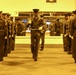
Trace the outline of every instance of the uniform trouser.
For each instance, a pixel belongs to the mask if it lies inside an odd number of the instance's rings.
[[[64,51],[71,51],[71,39],[68,34],[65,38],[63,35],[63,39]]]
[[[69,47],[69,51],[71,51],[72,43],[72,41],[70,37],[68,37]]]
[[[0,61],[3,60],[4,52],[4,40],[5,42],[4,36],[0,35]]]
[[[74,59],[76,60],[76,37],[74,37],[74,39],[72,41],[72,54]]]
[[[64,33],[63,35],[63,45],[64,51],[66,51],[65,40]]]
[[[36,35],[31,34],[31,51],[35,59],[36,58],[38,57],[38,51],[40,38],[40,35],[34,34]]]
[[[55,36],[60,36],[60,31],[58,32],[56,32]]]
[[[16,34],[14,32],[14,37],[13,38],[14,42],[13,47],[13,51],[15,48],[15,36]]]
[[[8,53],[10,53],[12,49],[12,38],[10,36],[9,41],[9,48]]]
[[[54,31],[50,31],[50,36],[54,36],[54,34],[55,36]]]
[[[5,44],[4,51],[4,56],[7,56],[8,51],[9,47],[9,43],[8,39],[5,39],[5,41],[4,46]]]
[[[22,32],[21,34],[22,31],[18,31],[20,32],[17,32],[17,36],[22,36]]]
[[[45,37],[45,33],[46,32],[42,33],[40,37],[41,39],[41,49],[44,49],[44,41]]]
[[[13,36],[12,39],[12,50],[14,50],[15,46],[15,36]]]

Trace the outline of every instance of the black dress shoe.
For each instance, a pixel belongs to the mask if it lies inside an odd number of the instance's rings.
[[[5,54],[4,57],[7,57],[9,55]]]
[[[76,64],[76,59],[75,62]]]
[[[40,51],[43,51],[43,48],[41,48]]]
[[[37,61],[37,59],[34,59],[34,61]]]
[[[0,61],[3,61],[3,59],[0,59]]]
[[[70,51],[68,51],[68,54],[72,54],[72,52]]]
[[[75,64],[76,62],[76,58],[74,58]]]
[[[34,58],[34,61],[37,61],[37,58]]]

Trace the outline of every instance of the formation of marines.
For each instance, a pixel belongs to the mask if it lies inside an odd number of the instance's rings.
[[[15,45],[15,35],[20,36],[25,35],[25,24],[23,23],[22,22],[20,18],[19,18],[14,22],[11,18],[9,13],[2,13],[2,11],[0,11],[0,61],[4,60],[3,59],[3,57],[7,56],[9,52],[10,53],[13,49],[14,51]],[[54,22],[52,19],[50,26],[49,24],[50,35],[59,36],[62,34],[63,34],[63,43],[64,51],[68,53],[68,54],[72,54],[73,57],[76,64],[76,45],[75,47],[76,41],[76,10],[71,13],[69,13],[65,14],[64,19],[61,23],[60,21],[61,20],[57,18]],[[40,9],[33,9],[33,15],[34,15],[32,19],[31,20],[30,24],[31,26],[30,31],[31,29],[31,48],[32,58],[35,60],[33,61],[37,61],[38,57],[38,53],[40,41],[41,38],[41,44],[40,49],[41,47],[40,51],[42,51],[44,49],[44,45],[45,33],[47,29],[47,26],[43,18],[43,15],[40,15],[40,18],[38,14],[39,10]],[[27,28],[29,24],[29,23],[28,21]]]
[[[70,14],[71,13],[67,13],[65,16],[65,20],[63,22],[63,41],[64,51],[68,53],[68,54],[72,54],[73,57],[76,64],[76,45],[75,47],[76,43],[76,10],[74,11]]]
[[[11,18],[9,13],[2,13],[2,11],[0,11],[0,61],[2,61],[4,56],[5,58],[8,54],[9,53],[13,50],[14,50],[15,46],[15,25],[12,19]]]

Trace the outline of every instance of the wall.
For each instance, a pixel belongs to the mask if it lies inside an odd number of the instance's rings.
[[[57,0],[57,3],[46,3],[46,0],[1,0],[0,3],[0,10],[3,10],[3,12],[8,12],[12,14],[13,15],[17,15],[17,12],[20,11],[32,11],[33,8],[39,8],[41,12],[42,11],[70,11],[75,10],[76,6],[75,7],[75,2],[76,0]]]
[[[76,0],[75,1],[75,11],[76,9]]]

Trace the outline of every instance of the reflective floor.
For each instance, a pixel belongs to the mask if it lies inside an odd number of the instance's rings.
[[[29,41],[26,43],[24,43],[27,41],[24,39],[26,37],[22,37],[25,41],[25,42],[23,40],[23,43],[22,40],[22,38],[21,41],[20,41],[17,39],[21,39],[18,37],[16,37],[16,41],[15,50],[13,51],[9,54],[8,53],[8,57],[4,57],[4,61],[0,62],[0,75],[76,75],[76,64],[75,64],[73,59],[72,56],[73,55],[69,55],[65,52],[63,50],[62,40],[61,37],[58,37],[60,39],[57,41],[61,43],[59,44],[60,43],[56,44],[57,37],[56,39],[54,39],[55,43],[52,43],[52,42],[48,44],[48,43],[45,44],[45,48],[44,51],[39,51],[38,57],[38,61],[36,63],[32,58],[31,49],[29,43],[30,45],[30,40],[27,38]],[[47,40],[47,36],[45,40],[47,41],[49,38]],[[52,36],[50,40],[53,40]],[[21,42],[22,42],[21,44],[20,42]]]
[[[73,55],[68,55],[67,53],[63,51],[63,48],[45,48],[44,51],[39,51],[38,60],[36,63],[32,58],[31,51],[30,53],[30,48],[26,48],[26,45],[25,47],[21,46],[23,47],[17,45],[14,52],[13,50],[9,55],[8,53],[8,57],[6,57],[5,56],[4,61],[0,62],[0,75],[75,75],[76,73],[76,64],[75,64],[73,59],[72,56]]]

